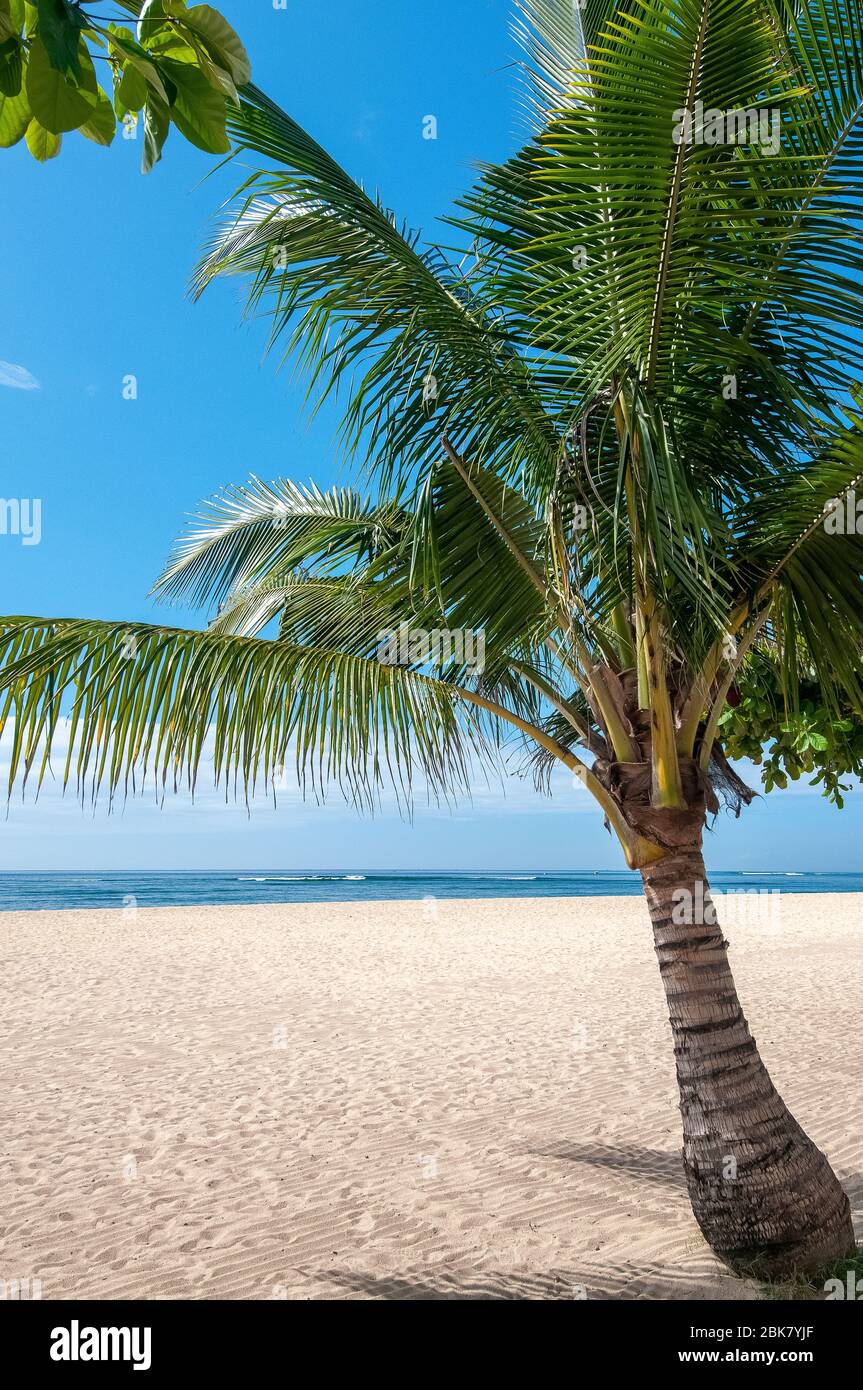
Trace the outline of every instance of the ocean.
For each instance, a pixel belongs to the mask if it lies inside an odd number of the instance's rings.
[[[277,903],[344,902],[436,898],[526,898],[640,895],[640,876],[624,871],[493,871],[450,873],[363,871],[239,870],[229,871],[0,872],[0,911]],[[797,893],[863,892],[863,873],[716,871],[709,874],[712,887],[728,892],[775,890]]]

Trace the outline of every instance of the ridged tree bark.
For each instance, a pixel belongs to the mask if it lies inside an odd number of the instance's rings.
[[[653,925],[655,947],[667,1000],[673,1037],[683,1128],[683,1160],[694,1215],[710,1247],[735,1271],[775,1276],[798,1271],[816,1272],[855,1249],[848,1199],[826,1158],[797,1123],[773,1085],[744,1017],[728,962],[727,945],[715,917],[700,849],[678,850],[641,871]],[[698,908],[702,884],[704,912]]]

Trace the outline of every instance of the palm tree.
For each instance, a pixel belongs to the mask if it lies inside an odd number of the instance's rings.
[[[152,773],[159,786],[194,783],[211,733],[216,777],[252,793],[290,764],[320,793],[334,781],[356,805],[370,807],[388,780],[408,802],[417,779],[443,798],[465,791],[476,759],[498,759],[515,739],[542,787],[560,763],[583,782],[644,885],[668,1004],[680,1090],[684,1165],[694,1213],[710,1246],[733,1267],[774,1274],[823,1266],[854,1248],[848,1200],[827,1161],[788,1111],[767,1073],[741,1009],[705,875],[701,838],[722,797],[738,811],[753,797],[726,759],[728,709],[767,674],[782,697],[772,714],[777,734],[814,688],[838,731],[822,761],[835,771],[843,729],[860,728],[861,538],[825,529],[824,512],[863,472],[863,426],[857,391],[863,311],[860,202],[863,7],[854,0],[626,0],[519,0],[531,132],[514,158],[484,170],[450,225],[458,252],[426,247],[260,91],[247,87],[231,128],[238,148],[268,161],[237,190],[195,275],[197,294],[221,274],[248,276],[250,308],[270,315],[272,342],[303,364],[319,397],[350,381],[342,443],[366,461],[366,492],[254,480],[217,496],[179,545],[155,592],[219,611],[205,629],[16,617],[3,622],[1,718],[12,729],[11,779],[45,776],[52,742],[67,719],[66,781],[113,798]],[[742,139],[728,141],[726,113],[742,113]]]

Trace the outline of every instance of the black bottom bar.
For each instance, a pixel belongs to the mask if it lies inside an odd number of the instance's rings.
[[[381,1340],[382,1327],[373,1311],[358,1323],[344,1303],[332,1304],[323,1315],[313,1302],[8,1302],[0,1303],[0,1332],[4,1366],[16,1365],[16,1379],[33,1370],[61,1382],[71,1378],[128,1375],[160,1381],[184,1372],[249,1373],[268,1363],[292,1379],[311,1358],[321,1371],[332,1373],[335,1358],[345,1357],[351,1374],[359,1373],[373,1346],[376,1360],[400,1367],[400,1377],[429,1374],[437,1346],[424,1341],[416,1367],[405,1362],[403,1351],[389,1361],[396,1348]],[[623,1302],[575,1300],[563,1320],[552,1310],[535,1325],[530,1314],[523,1330],[532,1334],[528,1344],[511,1322],[494,1331],[495,1324],[445,1324],[465,1334],[486,1377],[491,1361],[514,1354],[539,1358],[530,1379],[555,1351],[583,1370],[586,1356],[606,1372],[690,1367],[696,1377],[704,1366],[759,1366],[765,1373],[798,1365],[820,1373],[858,1363],[863,1323],[859,1309],[832,1302]],[[455,1358],[453,1345],[440,1343],[441,1374],[463,1376],[467,1363],[461,1351]],[[398,1322],[385,1325],[385,1336],[405,1327]],[[346,1326],[351,1340],[330,1339]]]

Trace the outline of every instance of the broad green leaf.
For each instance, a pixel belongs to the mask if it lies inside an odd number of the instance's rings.
[[[211,61],[204,53],[200,51],[197,61],[201,71],[211,86],[222,94],[236,106],[240,105],[240,98],[235,84],[229,73]]]
[[[31,118],[31,114],[26,93],[23,89],[16,96],[8,97],[0,95],[0,148],[7,148],[17,144],[24,135]]]
[[[141,44],[153,37],[166,20],[166,6],[163,0],[146,0],[141,9],[136,31],[138,40]]]
[[[168,106],[155,93],[151,92],[144,107],[143,121],[144,135],[142,158],[142,173],[147,174],[161,158],[161,150],[170,130],[170,114]]]
[[[27,146],[32,156],[40,163],[55,157],[59,152],[61,145],[61,136],[46,129],[41,125],[37,119],[33,118],[28,124],[25,137]]]
[[[210,153],[226,153],[232,146],[226,132],[226,110],[225,99],[210,84],[197,68],[172,62],[166,64],[168,77],[176,83],[177,95],[171,109],[171,117],[185,138],[198,147]]]
[[[116,113],[120,118],[127,112],[139,112],[146,102],[149,90],[148,84],[144,76],[131,62],[127,62],[115,92],[115,107]]]
[[[0,43],[0,94],[9,97],[15,96],[21,91],[23,66],[23,46],[19,37],[15,35]]]
[[[228,69],[235,84],[241,86],[250,82],[251,68],[247,53],[238,35],[220,13],[208,5],[195,5],[182,16],[182,24],[200,36],[205,42],[219,65]]]
[[[121,26],[108,25],[109,39],[117,53],[125,59],[142,77],[163,102],[168,103],[168,94],[156,67],[149,58],[147,53],[135,39],[129,30]]]
[[[116,130],[116,119],[111,102],[105,93],[99,90],[99,98],[89,119],[79,127],[81,133],[93,142],[106,147],[112,143]]]
[[[79,88],[72,87],[58,70],[53,67],[41,38],[37,35],[32,40],[26,80],[27,95],[34,118],[47,130],[55,134],[74,129],[88,119],[95,101],[95,92],[89,96]]]
[[[159,31],[153,39],[146,41],[146,51],[153,56],[155,61],[160,61],[165,58],[169,58],[175,61],[193,64],[197,62],[197,55],[195,50],[175,28],[166,28]]]
[[[12,36],[19,36],[24,28],[25,18],[25,7],[24,0],[0,0],[0,40]]]
[[[12,37],[17,36],[20,32],[20,25],[16,25],[10,7],[10,0],[0,0],[0,42]]]
[[[39,34],[53,67],[65,74],[73,74],[76,78],[81,74],[79,44],[81,31],[86,25],[86,18],[66,0],[36,0],[39,19]]]

